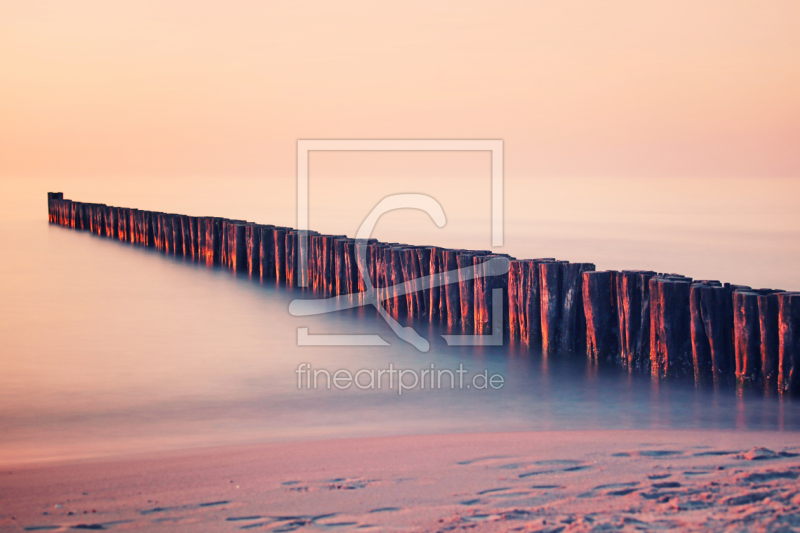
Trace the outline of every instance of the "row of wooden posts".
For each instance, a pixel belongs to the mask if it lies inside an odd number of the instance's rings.
[[[494,311],[501,311],[506,337],[546,356],[586,355],[594,362],[610,362],[633,372],[649,373],[655,378],[691,378],[700,386],[762,388],[766,392],[800,395],[800,293],[760,289],[649,271],[597,271],[592,263],[572,263],[550,259],[519,259],[489,252],[355,240],[347,237],[215,217],[195,217],[65,200],[62,193],[48,193],[49,219],[53,223],[136,244],[248,275],[256,279],[306,287],[321,297],[347,295],[366,304],[367,283],[358,266],[359,251],[365,246],[366,271],[386,310],[396,318],[405,317],[446,324],[449,328],[476,334],[492,334]],[[508,271],[498,275],[481,270],[489,259],[507,260]],[[492,310],[492,289],[503,288],[503,309]],[[301,234],[308,238],[307,257],[302,257]],[[422,280],[439,280],[440,286]],[[466,273],[474,269],[476,278]]]

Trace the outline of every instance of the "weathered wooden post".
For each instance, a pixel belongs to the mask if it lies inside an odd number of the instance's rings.
[[[649,281],[656,273],[651,271],[620,271],[617,276],[618,320],[622,364],[630,371],[637,371],[650,372],[650,312]]]
[[[110,206],[103,204],[101,212],[103,217],[102,221],[103,225],[103,236],[108,237],[112,237],[115,233],[114,228],[114,224],[113,211]]]
[[[146,246],[151,248],[155,247],[155,214],[149,211],[144,213],[144,217],[143,220],[144,224],[142,229],[143,233],[139,236],[143,239],[142,243]]]
[[[390,246],[386,245],[381,249],[381,253],[379,268],[379,280],[381,299],[387,312],[392,316],[397,316],[394,299],[392,297],[392,251]]]
[[[181,246],[178,250],[178,255],[181,255],[185,258],[192,258],[192,240],[191,223],[189,217],[186,215],[179,215],[179,223],[181,238]]]
[[[129,243],[142,245],[143,246],[148,246],[146,232],[147,234],[147,224],[152,212],[141,210],[137,210],[131,209],[128,218],[128,229],[126,233],[126,239]],[[152,247],[152,242],[148,245]]]
[[[281,228],[277,228],[274,232],[274,247],[275,269],[275,278],[277,282],[286,282],[285,250],[285,246],[287,230]]]
[[[335,295],[336,287],[336,240],[346,238],[346,235],[328,235],[324,237],[324,270],[325,296],[330,297]]]
[[[247,273],[252,277],[260,276],[260,245],[261,231],[263,226],[258,224],[255,224],[246,226],[245,230],[247,261]]]
[[[122,209],[121,218],[124,222],[124,228],[120,232],[119,239],[124,242],[133,243],[136,229],[135,224],[139,215],[139,209]]]
[[[284,250],[285,256],[284,262],[286,270],[285,276],[286,278],[286,286],[292,288],[297,286],[296,280],[297,262],[297,254],[296,250],[298,242],[296,230],[292,229],[286,231],[285,240],[285,246]]]
[[[75,202],[76,229],[83,230],[88,230],[88,222],[86,219],[84,204],[81,202]]]
[[[733,319],[732,294],[730,286],[707,282],[692,283],[690,299],[692,350],[695,384],[700,387],[711,385],[718,387],[730,384],[734,376],[734,364],[732,338],[733,332]]]
[[[431,247],[429,269],[431,280],[431,286],[428,301],[428,314],[430,322],[439,322],[443,320],[446,315],[442,315],[443,306],[442,299],[443,291],[444,287],[440,286],[444,257],[442,247]]]
[[[223,219],[216,217],[209,217],[206,221],[206,235],[207,257],[207,265],[222,265],[222,237]]]
[[[356,241],[353,239],[347,239],[344,244],[343,253],[344,251],[344,263],[343,268],[344,284],[343,286],[344,294],[348,295],[350,301],[358,301],[358,291],[359,293],[358,282],[359,272],[356,255]]]
[[[473,281],[473,295],[469,302],[473,309],[472,313],[473,331],[476,334],[493,334],[491,310],[488,305],[491,301],[492,295],[491,289],[492,283],[484,267],[484,263],[492,258],[488,255],[479,255],[477,256],[469,255],[475,271],[475,275]],[[448,300],[448,313],[452,312],[449,308],[450,303]],[[460,315],[460,308],[457,313]]]
[[[333,291],[335,295],[343,295],[348,293],[349,277],[347,270],[347,244],[353,242],[353,239],[345,238],[338,238],[334,240],[334,276],[333,283],[334,287]]]
[[[321,241],[323,236],[319,235],[313,235],[309,237],[309,245],[310,249],[309,258],[309,284],[314,292],[320,292],[321,288],[321,283],[320,279],[321,267],[320,256],[322,248]]]
[[[361,305],[367,304],[367,289],[366,280],[368,277],[373,287],[375,286],[375,279],[372,274],[373,268],[372,266],[373,256],[372,248],[377,244],[373,241],[355,240],[353,244],[353,262],[355,270],[355,285],[354,290],[356,294],[357,302]]]
[[[196,261],[200,261],[201,253],[201,245],[202,239],[200,234],[201,218],[193,216],[188,216],[189,224],[189,236],[191,255],[192,259]]]
[[[181,256],[183,253],[183,233],[181,215],[171,215],[171,219],[173,234],[173,238],[172,254],[176,256]]]
[[[778,294],[779,304],[779,369],[778,386],[781,393],[793,396],[800,396],[800,292],[786,292]]]
[[[408,259],[410,264],[409,271],[412,275],[413,287],[413,299],[414,307],[413,316],[418,317],[423,317],[427,315],[427,302],[423,273],[424,269],[420,262],[420,252],[423,247],[414,246],[410,248]]]
[[[539,264],[539,282],[541,298],[540,308],[542,335],[542,351],[544,355],[553,355],[557,353],[560,345],[559,334],[560,330],[563,296],[563,290],[562,286],[565,261],[556,261]]]
[[[651,322],[650,339],[650,361],[651,375],[655,378],[683,378],[693,375],[693,367],[691,345],[691,318],[690,305],[691,279],[680,276],[657,277],[650,278],[650,318]]]
[[[459,323],[461,309],[460,304],[460,294],[457,281],[456,283],[447,283],[441,287],[445,301],[446,314],[445,315],[448,326],[452,328],[458,325]],[[443,272],[457,272],[458,266],[457,258],[459,253],[465,252],[462,250],[443,249]]]
[[[422,280],[431,277],[431,255],[434,248],[427,246],[420,246],[415,248],[416,254],[416,259],[419,270],[419,275]],[[431,296],[430,280],[426,282],[421,280],[419,286],[421,290],[419,294],[420,307],[419,312],[421,317],[428,317],[430,312],[431,304],[430,300]]]
[[[82,205],[85,217],[84,221],[85,227],[83,228],[93,234],[97,233],[96,232],[95,225],[96,225],[94,213],[94,208],[93,204],[86,203]]]
[[[760,347],[760,325],[758,307],[758,292],[754,290],[736,290],[733,295],[734,317],[734,339],[735,361],[737,384],[744,387],[751,387],[759,384],[761,380]]]
[[[371,282],[375,288],[377,297],[381,302],[385,302],[386,273],[385,262],[386,250],[387,246],[386,243],[377,242],[368,246],[368,253],[371,254],[370,267]],[[387,304],[382,304],[385,308]]]
[[[778,389],[779,359],[779,300],[777,291],[767,294],[760,294],[757,299],[758,303],[760,335],[760,351],[762,383],[765,391],[768,395],[776,393]]]
[[[391,278],[390,283],[391,289],[391,295],[396,318],[407,315],[408,309],[405,295],[401,294],[404,282],[403,269],[403,264],[406,248],[402,246],[390,247],[390,268]]]
[[[57,213],[56,200],[63,199],[63,192],[47,192],[48,204],[48,219],[50,223],[57,223]]]
[[[275,250],[274,243],[274,236],[275,226],[269,225],[260,226],[259,249],[259,277],[262,282],[269,279],[274,279],[275,274],[274,257]]]
[[[247,273],[247,249],[246,232],[247,222],[240,222],[230,225],[231,231],[230,238],[231,236],[231,268],[234,272]]]
[[[419,304],[417,289],[418,271],[415,264],[416,250],[412,245],[404,248],[402,255],[401,268],[406,291],[404,296],[407,316],[412,317],[419,316],[418,308]]]
[[[169,245],[168,238],[168,234],[166,230],[166,219],[168,215],[164,213],[157,213],[158,223],[158,240],[157,242],[159,246],[158,248],[160,252],[168,253]]]
[[[473,258],[486,256],[490,252],[476,251],[462,251],[456,257],[456,262],[458,269],[458,282],[460,313],[459,320],[463,331],[471,333],[475,330],[475,286],[477,270],[476,263]],[[470,277],[467,272],[475,269],[475,273]]]
[[[140,220],[142,213],[140,210],[131,208],[124,211],[123,215],[125,218],[125,227],[124,232],[121,233],[120,239],[131,244],[137,243],[135,237],[137,233],[137,225],[140,225]]]
[[[539,264],[544,263],[555,262],[554,258],[540,258],[525,261],[523,268],[524,275],[522,303],[523,307],[522,312],[524,319],[524,327],[521,332],[521,339],[525,346],[542,351],[542,331],[541,296]]]
[[[583,304],[583,293],[582,289],[583,277],[583,272],[595,271],[595,265],[590,263],[566,263],[563,268],[562,281],[563,301],[561,314],[560,351],[566,354],[578,353],[582,355],[586,355],[586,322]]]
[[[474,334],[503,334],[509,331],[508,321],[509,311],[508,288],[508,263],[515,258],[503,254],[485,254],[472,256],[475,273],[473,297],[474,301]],[[499,310],[493,304],[493,289],[501,289],[503,295],[502,306]],[[502,317],[502,329],[495,330],[495,320],[498,312]],[[500,269],[497,265],[502,262],[506,263],[506,269]],[[489,261],[493,262],[491,267]]]
[[[529,260],[512,260],[509,265],[509,278],[508,285],[509,307],[509,317],[508,317],[510,337],[513,340],[522,339],[524,330],[526,329],[526,321],[527,317],[524,311],[525,284],[527,283],[527,272],[524,264]]]
[[[163,219],[164,214],[156,211],[155,216],[154,225],[155,247],[158,251],[163,251],[165,247],[164,224]]]
[[[617,300],[617,271],[584,271],[583,275],[583,299],[586,324],[587,352],[589,359],[595,362],[620,362],[620,350]]]

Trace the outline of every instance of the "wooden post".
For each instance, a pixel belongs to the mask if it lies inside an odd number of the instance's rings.
[[[186,215],[181,215],[180,218],[181,242],[182,246],[179,250],[180,254],[182,254],[184,258],[192,259],[193,250],[192,249],[192,235],[190,218]]]
[[[524,264],[529,260],[515,260],[510,262],[509,267],[509,280],[508,284],[509,304],[509,317],[508,317],[510,337],[512,340],[521,339],[523,335],[522,331],[526,329],[526,318],[523,301],[525,293],[524,287],[527,282],[527,272]]]
[[[524,264],[524,282],[522,287],[523,293],[522,302],[523,308],[522,313],[524,317],[524,327],[521,332],[521,338],[524,345],[530,348],[540,351],[542,350],[542,326],[541,303],[541,294],[539,264],[544,263],[555,262],[554,258],[542,258],[538,259],[527,260]]]
[[[234,272],[247,273],[247,250],[246,231],[247,223],[236,223],[230,225],[231,231],[230,236],[232,240],[231,247],[231,268]]]
[[[128,214],[128,218],[126,234],[126,241],[133,244],[138,244],[146,246],[145,227],[145,217],[149,217],[150,212],[136,209],[131,209]]]
[[[560,351],[566,354],[577,354],[586,355],[586,322],[583,304],[583,292],[582,288],[583,278],[583,272],[595,271],[595,265],[590,263],[566,263],[563,268],[562,281],[563,301],[561,314]]]
[[[380,292],[382,301],[387,312],[392,316],[396,317],[397,314],[395,309],[394,300],[392,297],[392,254],[391,247],[387,245],[381,249],[381,254],[379,268]]]
[[[347,245],[355,240],[346,238],[339,238],[334,240],[334,260],[333,289],[334,295],[341,295],[348,294],[349,286],[349,274],[347,271]]]
[[[292,288],[298,287],[298,279],[297,274],[299,265],[298,260],[299,234],[297,230],[292,229],[287,231],[285,238],[285,261],[284,261],[286,269],[286,286]]]
[[[449,283],[441,286],[444,295],[446,310],[445,316],[448,326],[452,328],[459,325],[460,313],[460,295],[458,283]],[[443,252],[443,272],[457,271],[458,267],[457,257],[459,253],[464,252],[464,250],[457,250],[445,249]]]
[[[409,317],[415,317],[420,316],[419,309],[420,302],[418,298],[419,294],[417,290],[417,281],[419,277],[419,272],[416,251],[416,247],[409,246],[404,249],[403,255],[402,266],[403,281],[407,286],[405,297],[406,312]]]
[[[649,281],[656,273],[651,271],[620,271],[617,276],[618,320],[622,364],[630,371],[650,372],[650,310]]]
[[[766,395],[772,395],[778,391],[779,357],[779,301],[777,292],[766,294],[759,294],[758,299],[759,322],[760,332],[760,353],[762,382]]]
[[[705,282],[692,284],[690,299],[692,349],[694,375],[696,386],[701,387],[712,385],[717,388],[732,383],[734,375],[734,363],[732,339],[733,321],[732,293],[730,286]]]
[[[274,232],[274,247],[275,269],[275,278],[277,282],[286,282],[285,250],[286,230],[281,228],[281,229],[276,228]]]
[[[103,231],[103,235],[110,238],[114,236],[116,232],[115,227],[114,213],[112,208],[104,204],[102,209],[103,223],[104,228]]]
[[[431,277],[431,258],[433,247],[421,246],[415,249],[417,257],[416,258],[419,270],[419,276],[423,279]],[[425,283],[421,282],[422,289],[419,293],[419,316],[424,317],[428,317],[430,312],[431,304],[430,300],[431,296],[431,291],[430,282]]]
[[[431,247],[429,270],[432,279],[428,302],[429,303],[428,312],[430,322],[439,322],[443,320],[445,315],[442,314],[444,304],[442,296],[444,287],[440,286],[441,276],[443,269],[444,256],[442,247]]]
[[[488,261],[493,260],[503,261],[507,263],[514,259],[504,254],[486,254],[472,256],[476,276],[474,280],[474,334],[503,334],[509,331],[508,321],[509,311],[508,288],[508,271],[501,273],[487,266]],[[502,307],[498,309],[493,306],[493,289],[501,289],[503,293]],[[502,324],[502,330],[494,330],[494,319],[499,312],[503,317]]]
[[[171,218],[173,233],[173,241],[172,254],[176,256],[183,256],[183,234],[182,215],[172,215]]]
[[[590,360],[596,362],[620,363],[620,351],[617,300],[617,271],[586,271],[582,273],[583,285],[582,289],[586,324],[587,353]]]
[[[553,355],[557,353],[560,345],[559,337],[561,316],[563,305],[563,290],[562,286],[565,261],[556,261],[539,264],[539,281],[541,298],[540,310],[542,334],[542,351],[544,355]]]
[[[655,378],[682,378],[694,375],[691,348],[691,319],[690,304],[691,282],[683,277],[672,276],[670,277],[654,277],[650,279],[650,318],[651,322],[650,339],[650,361],[651,375]]]
[[[274,235],[275,227],[271,225],[265,225],[260,227],[259,250],[259,277],[262,282],[269,279],[274,279],[275,275],[274,256],[275,251],[274,242]]]
[[[800,396],[800,292],[786,292],[778,294],[779,304],[779,367],[778,386],[781,393],[792,396]]]
[[[63,199],[63,192],[47,192],[48,204],[48,219],[50,223],[57,223],[57,213],[56,200]]]
[[[476,264],[474,258],[488,255],[490,252],[478,251],[461,251],[456,257],[456,262],[458,269],[458,276],[459,280],[458,284],[460,313],[458,317],[458,321],[461,325],[463,331],[471,333],[475,330],[475,279],[467,276],[468,270],[477,270]]]
[[[347,239],[344,244],[344,259],[343,272],[344,282],[343,286],[344,294],[348,295],[350,301],[358,301],[358,281],[359,273],[356,255],[356,241],[353,239]]]
[[[174,246],[172,229],[171,214],[161,214],[160,216],[162,244],[162,251],[166,254],[171,254]]]
[[[750,387],[758,385],[761,381],[760,346],[760,324],[758,308],[758,291],[736,290],[733,295],[734,317],[734,335],[735,363],[737,384],[744,387]]]
[[[396,318],[407,315],[408,309],[405,296],[399,293],[405,280],[403,274],[403,264],[406,248],[401,246],[397,246],[389,248],[390,252],[390,270],[391,278],[390,283],[391,289],[391,295]]]

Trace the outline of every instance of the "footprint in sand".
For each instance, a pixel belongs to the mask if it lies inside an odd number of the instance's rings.
[[[381,507],[383,508],[378,508],[370,510],[369,513],[378,513],[389,512],[393,512],[401,510],[400,508],[394,507]]]
[[[720,450],[716,451],[711,451],[701,452],[693,454],[693,456],[697,457],[714,456],[718,456],[733,455],[741,452],[736,451],[731,451]]]
[[[541,463],[543,467],[545,464],[549,465],[566,466],[563,468],[557,468],[542,470],[538,470],[522,473],[517,476],[521,479],[534,476],[563,472],[568,473],[585,470],[592,468],[593,464],[582,464],[578,461],[566,460],[562,460],[558,461],[543,461],[535,464]]]
[[[800,476],[800,472],[794,471],[769,471],[765,472],[758,472],[747,475],[738,480],[747,483],[763,483],[773,481],[779,479],[787,479],[796,480]]]
[[[490,461],[498,460],[503,459],[509,459],[509,456],[499,456],[486,456],[473,459],[469,460],[459,461],[455,463],[458,465],[468,465]]]
[[[599,485],[593,488],[589,491],[578,495],[579,498],[588,498],[597,496],[597,493],[602,491],[606,496],[624,496],[641,490],[637,487],[640,483],[635,481],[633,482],[623,482]]]

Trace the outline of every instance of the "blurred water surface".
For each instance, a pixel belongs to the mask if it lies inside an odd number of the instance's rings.
[[[647,376],[630,376],[616,369],[590,369],[582,358],[548,360],[515,346],[487,349],[446,347],[433,327],[417,323],[418,331],[432,342],[431,352],[421,353],[397,339],[372,309],[358,309],[324,316],[295,318],[286,311],[290,300],[303,294],[148,250],[47,224],[45,192],[62,189],[66,198],[197,215],[214,215],[289,225],[294,225],[294,180],[19,180],[0,182],[0,408],[0,463],[35,461],[263,440],[427,433],[560,429],[681,428],[800,429],[800,405],[774,398],[695,390],[689,383],[652,384]],[[595,262],[598,268],[645,268],[772,288],[800,290],[800,197],[795,180],[628,180],[571,178],[562,180],[507,180],[505,251],[518,257],[546,257]],[[356,187],[333,186],[330,179],[312,193],[312,227],[325,232],[353,235],[362,218],[384,193],[427,192],[443,203],[449,225],[440,231],[421,213],[393,213],[380,224],[375,236],[381,240],[489,249],[488,204],[484,189],[473,198],[466,191],[472,183],[469,177],[457,187],[404,180],[401,189],[384,191],[369,180]],[[409,368],[447,368],[504,375],[505,385],[499,390],[415,390],[398,395],[396,390],[298,390],[296,370],[301,362],[318,369]],[[378,333],[392,345],[387,347],[297,347],[297,327],[316,333]],[[389,178],[380,187],[394,186]]]

